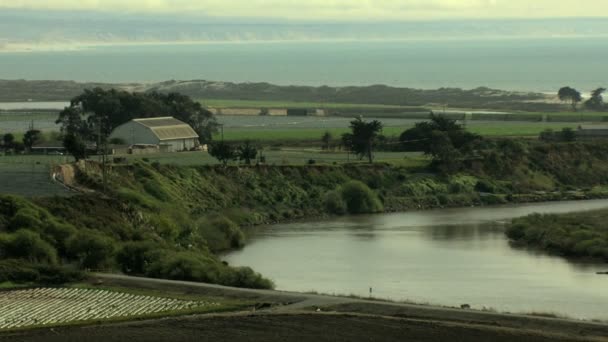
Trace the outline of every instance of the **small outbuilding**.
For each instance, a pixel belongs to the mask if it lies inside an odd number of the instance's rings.
[[[199,146],[199,136],[190,125],[172,117],[159,117],[153,118],[134,119],[124,124],[117,127],[110,136],[110,139],[119,139],[130,146],[137,145],[157,145],[161,151],[173,152],[190,150]]]

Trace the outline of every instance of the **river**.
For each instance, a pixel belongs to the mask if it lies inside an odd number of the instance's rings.
[[[545,213],[559,213],[589,210],[608,207],[608,200],[541,203],[492,207],[449,209],[377,215],[343,217],[326,220],[273,225],[255,228],[246,248],[228,254],[223,258],[233,266],[249,266],[275,281],[278,290],[303,291],[368,296],[371,286],[374,297],[440,305],[457,306],[466,303],[477,309],[489,308],[504,312],[529,313],[533,312],[552,313],[583,319],[608,319],[608,276],[596,275],[597,271],[608,271],[608,264],[572,262],[562,258],[511,246],[504,234],[505,223],[510,219],[536,212]]]

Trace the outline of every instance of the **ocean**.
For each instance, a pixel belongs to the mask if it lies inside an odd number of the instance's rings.
[[[248,82],[266,82],[284,85],[338,86],[383,84],[397,86],[427,89],[445,87],[473,88],[483,86],[500,89],[555,93],[560,86],[570,85],[585,93],[599,86],[608,86],[608,38],[546,38],[534,39],[461,40],[321,42],[271,42],[126,45],[95,46],[72,51],[0,52],[0,79],[59,80],[114,82],[146,82],[200,79],[219,81]]]

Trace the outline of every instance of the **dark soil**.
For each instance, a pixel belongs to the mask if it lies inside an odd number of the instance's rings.
[[[377,341],[492,341],[496,342],[505,341],[574,341],[572,337],[564,337],[538,334],[526,331],[482,326],[354,315],[312,314],[292,314],[290,315],[248,315],[204,317],[200,316],[165,319],[154,321],[136,322],[97,326],[48,329],[0,335],[0,341],[47,342],[67,342],[72,341],[101,342],[126,341],[130,342],[147,341],[228,341],[232,342],[249,341]]]

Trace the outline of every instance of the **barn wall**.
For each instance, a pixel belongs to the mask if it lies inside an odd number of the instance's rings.
[[[189,138],[187,139],[183,139],[165,140],[161,142],[161,144],[165,144],[169,146],[168,152],[176,152],[185,150],[189,150],[197,146],[198,144],[198,139],[194,138]]]
[[[111,133],[110,139],[115,138],[119,138],[125,141],[128,145],[141,144],[159,144],[159,139],[152,133],[150,129],[142,125],[132,121],[119,126]]]

